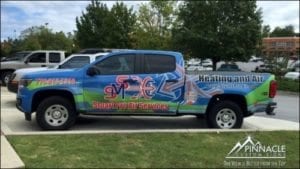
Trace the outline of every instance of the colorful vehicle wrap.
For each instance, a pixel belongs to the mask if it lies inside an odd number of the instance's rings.
[[[74,99],[77,111],[88,114],[155,114],[162,115],[197,114],[204,114],[212,98],[216,96],[229,94],[238,95],[244,97],[246,101],[247,111],[251,113],[265,111],[268,105],[273,102],[269,95],[269,88],[270,84],[274,79],[274,75],[265,73],[263,74],[240,72],[202,72],[197,75],[185,75],[184,62],[182,55],[176,52],[154,51],[143,51],[137,50],[110,54],[83,68],[72,70],[60,70],[39,72],[25,75],[22,80],[27,82],[20,84],[18,95],[18,108],[26,113],[31,113],[35,111],[33,104],[34,97],[39,93],[47,91],[54,91],[56,92],[63,91],[71,93]],[[175,58],[175,66],[173,71],[160,73],[138,73],[128,74],[102,75],[90,76],[86,73],[89,67],[94,66],[98,63],[108,58],[120,55],[128,54],[133,55],[137,58],[141,58],[145,54],[151,54],[152,57],[158,57],[162,55],[167,55]]]

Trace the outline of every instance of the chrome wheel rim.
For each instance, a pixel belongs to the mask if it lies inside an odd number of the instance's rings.
[[[10,75],[6,75],[4,78],[5,85],[6,83],[7,85],[10,79]]]
[[[217,114],[216,119],[217,125],[221,128],[227,129],[231,128],[235,125],[237,120],[236,115],[234,111],[228,108],[223,108],[225,109],[221,109]]]
[[[68,116],[68,111],[65,106],[60,105],[56,104],[58,105],[53,105],[48,108],[45,113],[45,119],[48,124],[52,126],[60,126],[64,124],[67,120],[69,115]]]

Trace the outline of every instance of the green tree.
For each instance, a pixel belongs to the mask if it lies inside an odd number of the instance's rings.
[[[295,28],[291,25],[286,25],[288,26],[283,27],[285,28],[275,27],[275,29],[271,32],[270,37],[292,37],[296,35],[294,29]]]
[[[263,27],[262,25],[261,31],[258,42],[256,49],[256,56],[263,56],[263,51],[262,53],[263,48],[262,44],[263,38],[269,37],[270,35],[270,31],[271,29],[269,25],[264,25]]]
[[[135,46],[136,48],[149,49],[170,49],[171,38],[172,34],[171,33],[171,29],[173,26],[176,9],[176,1],[155,1],[153,0],[145,4],[145,3],[140,6],[138,14],[138,19],[135,31],[133,35],[136,43]]]
[[[28,28],[21,32],[20,39],[20,45],[19,49],[22,50],[64,50],[68,52],[72,52],[73,42],[74,44],[73,39],[69,38],[62,32],[56,32],[54,33],[51,29],[47,28],[44,26],[36,26]]]
[[[130,36],[133,31],[133,27],[136,21],[136,17],[131,6],[129,9],[123,2],[120,3],[118,2],[114,4],[111,10],[103,3],[96,0],[92,0],[86,9],[87,12],[82,14],[82,16],[76,18],[76,24],[77,28],[76,37],[76,41],[81,48],[101,47],[118,48],[131,48],[132,41]]]
[[[2,43],[1,41],[1,57],[8,57],[12,55],[14,53],[22,50],[21,43],[23,42],[19,39],[13,39],[9,37],[8,38],[8,39],[3,41]]]
[[[5,41],[1,42],[1,59],[2,57],[6,57],[8,56],[12,53],[13,45],[13,40],[9,38],[7,39],[9,40],[3,40]]]
[[[261,33],[263,38],[266,37],[268,37],[270,35],[270,31],[271,29],[269,25],[264,25],[262,28],[262,33]]]
[[[257,10],[256,1],[241,1],[233,0],[231,1],[185,1],[180,8],[178,23],[179,23],[173,30],[173,39],[176,48],[184,51],[193,56],[201,58],[211,58],[213,62],[213,68],[216,69],[216,63],[222,59],[226,61],[243,60],[248,60],[251,55],[255,53],[256,45],[258,44],[261,28],[261,10]]]
[[[107,36],[110,30],[110,29],[107,25],[107,20],[109,16],[109,11],[106,5],[98,1],[92,0],[91,4],[88,5],[86,9],[87,13],[82,13],[82,16],[78,17],[76,17],[76,25],[77,29],[76,36],[76,41],[81,48],[101,47],[105,47],[108,41]]]
[[[134,12],[132,7],[128,9],[126,5],[122,2],[121,3],[117,2],[112,7],[111,12],[110,10],[111,18],[111,19],[108,26],[111,30],[109,33],[109,39],[108,46],[115,48],[132,48],[132,39],[131,34],[133,33],[135,22],[136,24],[136,16]]]

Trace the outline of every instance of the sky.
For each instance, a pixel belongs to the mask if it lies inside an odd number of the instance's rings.
[[[1,1],[1,41],[10,37],[14,38],[19,36],[22,30],[33,26],[48,25],[46,26],[56,32],[62,31],[66,33],[76,30],[75,18],[81,16],[90,1]],[[258,8],[262,8],[263,14],[263,25],[270,25],[273,30],[276,26],[283,27],[290,24],[294,26],[296,32],[299,32],[299,1],[257,1]],[[147,3],[147,1],[124,1],[128,6],[133,6],[136,10],[141,3]],[[116,2],[112,1],[103,1],[109,8]]]

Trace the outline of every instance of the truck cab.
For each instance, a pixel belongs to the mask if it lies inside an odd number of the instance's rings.
[[[102,57],[94,62],[79,69],[67,70],[45,71],[24,75],[19,84],[17,99],[17,108],[25,113],[25,120],[31,120],[31,113],[36,112],[36,118],[37,122],[42,129],[50,130],[67,129],[71,127],[79,114],[96,115],[148,115],[167,116],[194,115],[198,116],[205,115],[209,126],[216,128],[240,128],[243,122],[243,118],[258,112],[265,112],[271,115],[276,104],[273,100],[276,93],[276,82],[273,75],[269,74],[260,74],[241,72],[202,72],[197,75],[189,75],[185,74],[183,57],[181,53],[168,51],[140,50],[131,50],[129,51],[115,52]]]

